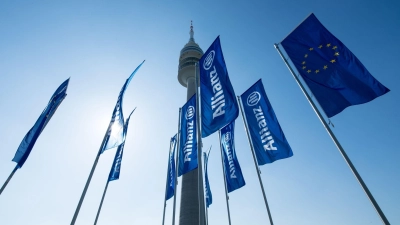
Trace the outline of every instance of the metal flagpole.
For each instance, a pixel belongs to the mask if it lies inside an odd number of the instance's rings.
[[[257,162],[257,160],[254,152],[254,148],[251,140],[247,123],[243,110],[241,101],[239,96],[237,96],[243,120],[243,121],[247,135],[250,147],[253,157],[255,165],[257,172],[258,177],[262,191],[264,199],[264,200],[267,210],[270,222],[271,225],[273,225],[272,217],[270,211],[267,200],[263,185],[260,174],[261,172],[259,169]]]
[[[384,225],[390,225],[389,221],[387,219],[367,187],[350,160],[342,147],[332,131],[329,126],[323,118],[319,110],[314,103],[297,76],[296,75],[294,71],[289,64],[287,60],[283,55],[278,45],[279,44],[274,44],[274,46],[277,50],[298,84],[320,120],[330,136],[340,152],[353,173],[363,189],[380,217]]]
[[[198,184],[199,206],[199,224],[201,225],[205,224],[205,212],[204,193],[204,189],[202,161],[202,148],[201,127],[201,118],[200,113],[201,115],[200,102],[200,97],[199,82],[200,78],[198,78],[199,63],[195,63],[195,74],[196,96],[196,107],[197,113],[196,113],[197,135],[197,140],[198,172]]]
[[[108,186],[109,182],[109,181],[108,179],[103,193],[103,194],[98,210],[95,220],[94,225],[96,225],[98,220],[98,219],[102,206],[105,196]],[[117,152],[116,155],[118,152],[117,150]]]
[[[15,172],[16,172],[19,167],[18,168],[18,164],[17,164],[7,179],[3,185],[0,190],[0,196],[1,194],[9,182],[13,176]]]
[[[221,154],[221,159],[223,170],[224,184],[226,197],[226,201],[228,216],[229,225],[231,225],[230,213],[229,204],[229,198],[227,189],[226,178],[226,173],[224,165],[223,154],[223,148],[221,140],[221,132],[220,130],[218,131],[219,135],[220,146]]]
[[[107,134],[108,136],[108,131],[110,127],[110,124],[106,132],[101,145],[100,146],[98,153],[95,160],[88,178],[85,186],[78,204],[72,220],[70,225],[74,225],[76,221],[78,215],[82,204],[86,194],[88,188],[94,172],[98,162],[99,158],[101,154],[101,150],[102,150],[104,143],[105,145]]]
[[[180,107],[179,110],[179,114],[178,125],[177,144],[177,155],[175,161],[175,182],[174,193],[173,208],[172,225],[176,224],[175,223],[175,219],[176,201],[176,197],[178,181],[178,171],[180,147],[180,142],[181,124],[181,113],[182,109]]]
[[[167,172],[166,179],[165,188],[164,203],[163,216],[162,225],[164,225],[165,218],[166,202],[167,188],[168,190],[167,186],[168,182],[168,175],[169,171],[167,166]],[[166,165],[169,165],[170,161],[171,153],[171,149],[172,145],[171,147],[172,144],[170,140],[169,156],[168,159],[168,164]]]

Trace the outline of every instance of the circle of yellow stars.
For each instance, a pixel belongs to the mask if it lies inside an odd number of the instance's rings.
[[[337,50],[337,46],[332,46],[332,49],[331,47],[331,43],[329,43],[325,45],[326,48],[330,48],[335,51],[334,52],[333,59],[329,61],[329,62],[333,64],[337,62],[336,61],[335,57],[337,57],[339,56],[339,52]],[[308,73],[314,72],[316,74],[320,73],[320,70],[318,69],[313,69],[307,68],[306,64],[306,60],[305,60],[300,64],[302,64],[302,69],[306,71]],[[322,69],[325,70],[328,68],[328,64],[326,65],[324,65]],[[321,44],[321,45],[318,46],[319,49],[321,49],[325,46]],[[308,55],[308,53],[307,52],[304,56],[305,59],[307,59]],[[315,49],[311,47],[309,49],[310,53],[311,52]]]

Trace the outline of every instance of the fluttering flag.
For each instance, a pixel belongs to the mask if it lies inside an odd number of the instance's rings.
[[[267,163],[271,163],[277,160],[291,157],[293,154],[292,150],[287,141],[265,92],[261,79],[252,86],[240,96],[244,110],[244,112],[248,126],[249,131],[258,163],[258,165],[263,165]]]
[[[197,132],[196,127],[196,95],[193,95],[188,101],[182,108],[181,121],[180,146],[179,153],[179,158],[178,177],[198,167],[197,158],[197,140],[196,136]]]
[[[108,129],[107,133],[106,140],[104,143],[101,153],[103,153],[105,150],[117,147],[124,142],[125,138],[124,129],[124,119],[122,107],[123,103],[123,99],[124,93],[131,80],[135,74],[142,65],[145,62],[143,61],[132,73],[126,81],[121,90],[119,94],[117,102],[113,112],[111,120]]]
[[[18,148],[12,161],[16,162],[18,167],[21,168],[27,159],[33,147],[39,136],[59,106],[66,96],[66,92],[68,87],[69,82],[69,78],[60,85],[52,96],[48,103],[48,104],[32,128],[28,132],[23,139]]]
[[[349,106],[366,103],[390,91],[371,75],[361,62],[358,59],[346,46],[323,26],[313,13],[311,14],[291,33],[281,42],[286,52],[313,94],[316,98],[328,117],[334,116],[342,111]]]
[[[119,178],[121,166],[122,159],[124,147],[126,141],[124,139],[124,142],[120,145],[118,147],[112,166],[108,179],[108,181],[118,180]],[[126,137],[127,133],[130,118],[135,109],[130,113],[124,125],[124,133]]]
[[[225,176],[227,185],[228,193],[233,191],[242,187],[246,184],[243,175],[236,155],[234,141],[234,121],[229,124],[220,130],[221,134],[221,144],[223,152],[223,160],[225,171]]]
[[[211,146],[208,152],[208,153],[203,152],[204,159],[205,177],[205,193],[206,203],[207,209],[212,203],[212,195],[209,183],[208,176],[208,170],[207,168],[209,155],[211,150]]]
[[[177,146],[177,142],[176,137],[177,139],[177,133],[175,136],[171,138],[170,145],[169,157],[168,166],[167,180],[166,187],[166,192],[165,201],[166,201],[172,197],[174,196],[175,186],[175,176],[176,178],[175,171],[175,150]]]
[[[227,124],[235,120],[238,116],[238,106],[233,88],[231,84],[221,48],[219,36],[216,39],[199,61],[200,73],[200,82],[201,104],[202,137],[206,137],[222,128]]]

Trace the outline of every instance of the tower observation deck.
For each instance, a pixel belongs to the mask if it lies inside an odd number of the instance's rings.
[[[187,173],[182,176],[181,201],[180,208],[179,225],[199,225],[197,224],[205,225],[204,221],[199,222],[199,206],[199,195],[198,191],[199,189],[198,168]],[[187,88],[187,101],[196,93],[195,70],[195,64],[199,61],[203,54],[202,50],[196,42],[195,44],[193,27],[191,24],[190,31],[190,38],[188,43],[184,46],[180,52],[179,64],[178,71],[178,80],[181,85]],[[204,188],[200,187],[201,191]]]

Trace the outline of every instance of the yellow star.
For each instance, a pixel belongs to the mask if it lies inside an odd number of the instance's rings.
[[[324,45],[319,45],[321,46],[317,47],[321,49],[323,46]]]
[[[306,61],[304,61],[303,60],[302,65],[306,64]]]
[[[327,65],[324,65],[323,69],[325,70],[329,67]]]
[[[317,74],[319,71],[320,70],[316,70],[315,73]]]
[[[336,60],[334,59],[329,62],[333,63],[337,61]]]
[[[308,53],[307,55],[306,53],[304,57],[307,58],[308,57]]]
[[[329,43],[325,46],[330,47],[332,45]]]
[[[311,51],[314,49],[312,48],[308,49]]]
[[[336,56],[339,56],[339,53],[337,52],[336,51],[334,55]]]
[[[304,70],[306,67],[307,66],[303,66],[302,69]]]
[[[310,73],[311,71],[312,70],[307,70],[307,73]]]
[[[337,46],[335,46],[332,48],[333,50],[337,49]]]

